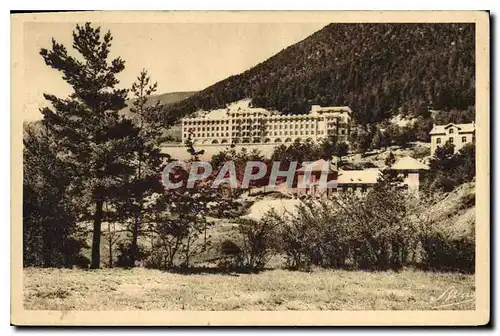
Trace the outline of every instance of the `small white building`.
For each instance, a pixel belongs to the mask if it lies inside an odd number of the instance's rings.
[[[346,191],[358,191],[363,193],[374,187],[378,182],[381,172],[378,168],[368,168],[370,169],[358,170],[345,170],[339,171],[338,175],[337,184],[337,191],[341,192]]]
[[[465,144],[469,143],[473,143],[475,140],[475,126],[474,122],[466,124],[458,124],[450,123],[446,125],[434,125],[434,126],[430,133],[431,141],[431,155],[434,155],[436,149],[441,146],[448,142],[454,145],[455,152],[459,151]]]
[[[399,172],[403,179],[402,185],[407,186],[408,190],[414,192],[419,192],[420,177],[421,173],[429,170],[429,167],[413,158],[408,156],[399,159],[394,165],[392,165],[391,169]]]

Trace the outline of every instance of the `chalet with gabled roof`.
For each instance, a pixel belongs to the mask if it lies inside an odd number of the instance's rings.
[[[430,133],[431,141],[431,155],[434,155],[436,149],[441,146],[448,142],[454,145],[455,152],[459,151],[465,144],[469,143],[473,143],[475,140],[475,126],[474,122],[466,124],[459,124],[451,123],[444,125],[434,125],[434,126]]]

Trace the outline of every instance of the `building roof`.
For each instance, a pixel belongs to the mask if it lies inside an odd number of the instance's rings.
[[[338,106],[322,107],[319,105],[313,105],[312,104],[310,113],[319,112],[343,112],[352,113],[352,111],[349,106]]]
[[[339,171],[338,177],[337,184],[341,185],[342,184],[376,184],[381,173],[379,169],[366,169],[362,170],[353,170]]]
[[[396,170],[429,170],[428,166],[409,156],[407,156],[398,160],[391,168],[391,169]]]
[[[297,172],[306,172],[304,171],[320,172],[324,171],[327,167],[331,171],[336,171],[336,170],[332,164],[323,159],[322,159],[315,161],[306,165],[303,164],[301,168],[297,169]]]
[[[460,124],[448,123],[450,124],[442,125],[434,125],[433,129],[430,132],[431,135],[438,134],[446,134],[446,129],[454,126],[458,128],[458,132],[461,133],[470,133],[474,132],[475,128],[475,124],[473,123]]]

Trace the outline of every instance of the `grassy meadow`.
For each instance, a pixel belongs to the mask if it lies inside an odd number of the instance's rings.
[[[24,306],[30,310],[251,310],[427,310],[432,309],[474,310],[474,301],[470,299],[475,293],[474,275],[467,274],[427,272],[407,268],[399,272],[374,272],[320,269],[305,272],[285,270],[279,257],[272,258],[268,265],[271,269],[255,274],[231,273],[217,273],[213,261],[218,255],[218,247],[225,238],[237,241],[234,221],[210,218],[218,224],[209,228],[207,234],[213,244],[204,252],[193,258],[194,270],[191,274],[183,273],[172,273],[140,267],[129,270],[107,267],[108,249],[104,243],[102,249],[103,270],[24,268]],[[248,213],[256,215],[263,212],[261,205],[269,201],[254,202]],[[114,251],[115,257],[119,251]]]
[[[143,268],[129,270],[119,269],[86,270],[25,268],[24,273],[24,309],[33,310],[238,310],[419,310],[442,309],[467,310],[474,309],[474,302],[456,303],[474,294],[474,275],[467,275],[406,270],[399,272],[371,272],[317,269],[310,272],[298,272],[278,269],[265,271],[258,274],[218,274],[200,272],[195,274],[178,274]],[[447,296],[436,301],[442,294],[451,291],[458,294],[459,298]]]

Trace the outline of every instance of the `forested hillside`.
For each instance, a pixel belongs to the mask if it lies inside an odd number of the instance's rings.
[[[359,123],[368,123],[380,121],[399,111],[412,113],[424,108],[439,110],[473,110],[475,97],[475,49],[474,44],[475,30],[473,24],[331,24],[304,40],[287,48],[265,61],[239,75],[233,76],[215,84],[185,100],[166,107],[163,116],[166,120],[183,116],[199,109],[210,109],[223,107],[228,103],[244,98],[252,98],[255,106],[279,110],[286,113],[302,113],[308,111],[311,104],[330,105],[350,105]]]

